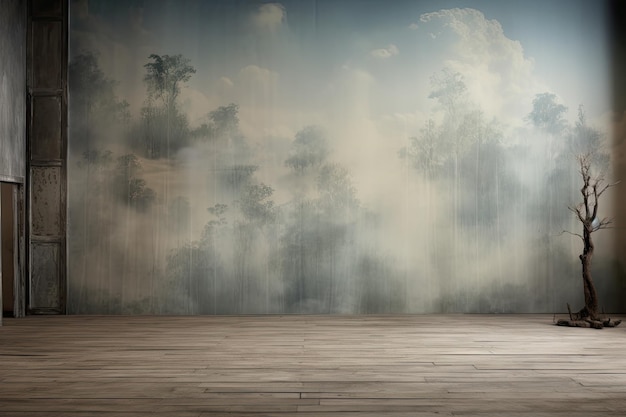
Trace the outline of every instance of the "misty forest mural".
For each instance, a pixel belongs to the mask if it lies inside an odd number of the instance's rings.
[[[69,311],[73,313],[143,314],[526,312],[556,312],[581,303],[580,240],[563,230],[578,232],[579,223],[568,207],[578,202],[580,183],[575,156],[587,150],[595,151],[596,168],[609,174],[612,150],[608,55],[603,3],[578,1],[526,2],[301,0],[276,2],[244,1],[157,0],[148,2],[79,0],[71,2],[69,85]],[[598,235],[593,270],[603,309],[615,311],[626,287],[624,266],[612,253],[613,230]],[[601,216],[611,216],[611,196],[608,192]]]

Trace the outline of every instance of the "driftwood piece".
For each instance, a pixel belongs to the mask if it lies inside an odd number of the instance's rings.
[[[612,328],[618,326],[621,322],[621,320],[617,320],[613,321],[609,318],[609,319],[601,321],[597,320],[586,319],[582,320],[575,320],[559,319],[556,324],[556,325],[560,326],[575,327],[592,328],[597,329],[602,329],[606,327]]]
[[[618,326],[621,322],[621,320],[617,320],[613,321],[609,318],[603,322],[604,327],[610,327],[610,328]]]
[[[612,328],[618,326],[621,322],[621,320],[612,321],[611,318],[604,318],[604,309],[602,315],[596,314],[592,314],[586,306],[576,313],[572,313],[571,307],[569,303],[566,303],[568,311],[569,320],[563,319],[559,319],[555,325],[571,327],[581,327],[599,329],[606,327]]]
[[[585,321],[575,320],[558,319],[557,324],[558,326],[577,327],[584,327],[586,328],[590,327],[589,323]]]
[[[596,329],[600,329],[604,328],[603,324],[601,321],[589,319],[585,319],[585,321],[589,323],[590,327]]]

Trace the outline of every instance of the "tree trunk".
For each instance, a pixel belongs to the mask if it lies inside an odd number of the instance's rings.
[[[593,320],[598,320],[598,303],[597,294],[590,270],[594,247],[591,236],[591,225],[584,224],[584,234],[583,238],[584,242],[584,248],[583,253],[579,256],[582,266],[582,273],[584,293],[584,299],[585,305],[578,314],[581,319],[589,318]]]

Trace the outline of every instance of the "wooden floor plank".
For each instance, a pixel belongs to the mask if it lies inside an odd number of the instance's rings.
[[[596,330],[556,327],[548,315],[440,315],[436,316],[283,316],[163,317],[33,316],[22,319],[5,319],[0,331],[0,417],[114,417],[206,417],[210,416],[403,417],[407,416],[526,417],[609,417],[626,415],[626,328]]]

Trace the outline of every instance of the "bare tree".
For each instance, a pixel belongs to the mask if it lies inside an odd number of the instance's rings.
[[[598,216],[600,197],[610,188],[618,184],[620,182],[610,183],[606,181],[603,174],[596,174],[592,172],[593,152],[587,152],[577,156],[578,165],[583,184],[580,190],[582,201],[578,205],[567,207],[572,211],[583,226],[582,234],[569,232],[565,232],[579,237],[583,242],[583,253],[579,256],[582,266],[582,271],[584,298],[584,306],[579,312],[572,314],[568,303],[568,309],[570,313],[570,320],[559,320],[557,324],[561,325],[579,327],[592,327],[597,328],[617,326],[621,321],[612,322],[610,318],[606,320],[600,317],[598,297],[591,273],[591,265],[595,247],[592,238],[592,233],[604,229],[610,228],[613,219],[605,217],[600,220]]]

